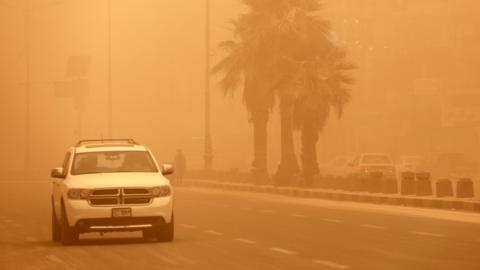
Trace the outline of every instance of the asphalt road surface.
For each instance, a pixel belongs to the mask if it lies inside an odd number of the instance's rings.
[[[64,246],[50,241],[50,180],[40,181],[1,181],[0,198],[0,269],[207,269],[373,269],[469,269],[480,270],[480,215],[460,212],[435,210],[294,198],[273,195],[190,188],[177,188],[175,205],[176,225],[176,239],[171,243],[144,242],[140,233],[84,234],[77,246]]]

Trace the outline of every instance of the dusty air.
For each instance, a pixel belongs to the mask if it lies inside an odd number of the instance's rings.
[[[0,269],[79,269],[167,269],[210,270],[241,269],[280,270],[393,269],[423,270],[480,269],[480,75],[480,3],[476,0],[29,0],[0,0]]]

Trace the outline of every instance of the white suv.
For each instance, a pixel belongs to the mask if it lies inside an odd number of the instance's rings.
[[[154,238],[160,241],[173,241],[174,233],[173,193],[169,180],[163,176],[173,173],[173,166],[166,164],[159,168],[150,150],[130,139],[112,139],[108,140],[82,140],[68,150],[62,166],[52,170],[51,175],[54,179],[52,197],[52,241],[60,241],[64,244],[74,244],[78,239],[80,233],[93,232],[136,231],[143,231],[143,238]]]

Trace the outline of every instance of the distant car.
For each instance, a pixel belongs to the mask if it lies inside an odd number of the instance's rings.
[[[383,177],[391,177],[396,178],[396,173],[395,166],[391,158],[387,154],[379,153],[364,153],[355,157],[352,161],[348,163],[348,176],[367,176],[374,172],[381,172]]]
[[[460,153],[443,153],[438,155],[434,162],[431,166],[432,171],[436,177],[451,177],[455,178],[462,177],[470,177],[474,176],[478,171],[477,164],[467,161],[464,155]]]
[[[348,163],[351,159],[351,157],[345,156],[338,156],[333,159],[329,162],[323,166],[321,168],[321,173],[323,176],[332,177],[330,176],[337,177],[345,177],[348,171]]]
[[[424,157],[420,156],[400,156],[400,161],[397,165],[397,172],[401,173],[406,171],[413,172],[417,172],[427,170],[426,165],[426,160]]]
[[[51,201],[52,207],[52,241],[60,241],[64,244],[74,244],[78,239],[80,233],[93,232],[136,231],[142,231],[144,238],[155,238],[160,241],[173,241],[174,232],[173,191],[170,182],[163,176],[173,172],[173,166],[166,164],[159,168],[151,152],[144,146],[138,144],[130,139],[125,140],[95,140],[81,141],[68,150],[62,166],[52,170],[51,175],[54,179]]]

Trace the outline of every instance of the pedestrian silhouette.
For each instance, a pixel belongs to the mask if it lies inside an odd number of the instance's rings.
[[[176,185],[181,185],[183,181],[183,179],[186,169],[186,159],[181,149],[178,149],[174,161],[175,172],[174,181]]]

